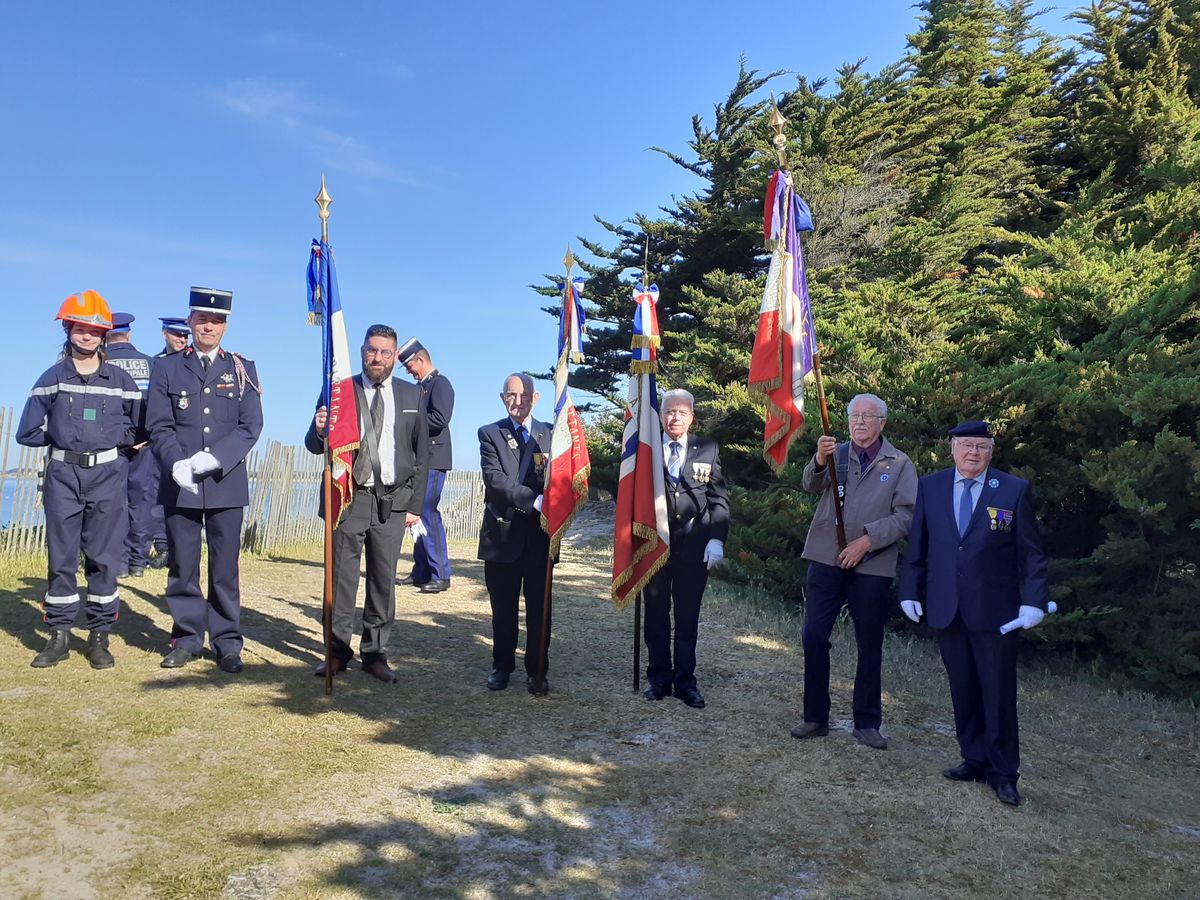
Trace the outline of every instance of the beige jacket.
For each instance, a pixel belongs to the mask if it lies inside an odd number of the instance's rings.
[[[851,457],[845,490],[844,521],[847,540],[852,541],[864,534],[870,535],[871,551],[855,569],[865,575],[895,576],[898,559],[899,542],[906,537],[911,526],[917,494],[918,477],[912,461],[883,437],[881,448],[864,475],[858,475],[858,461]],[[842,446],[840,444],[823,469],[816,471],[815,455],[806,465],[802,478],[803,490],[822,495],[806,539],[802,558],[836,567],[838,554],[833,493],[830,489],[829,467],[835,465]]]

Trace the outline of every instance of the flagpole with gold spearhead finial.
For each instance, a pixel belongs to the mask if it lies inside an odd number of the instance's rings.
[[[332,643],[333,638],[332,627],[334,592],[333,519],[331,512],[333,508],[332,459],[329,442],[329,425],[327,417],[324,438],[324,453],[325,461],[322,486],[325,515],[324,522],[323,636],[325,652],[324,668],[325,694],[332,695],[334,669]],[[324,249],[328,249],[328,236],[329,208],[333,201],[327,190],[323,173],[320,190],[314,201],[318,205],[321,224],[321,241]],[[325,374],[325,383],[332,385],[332,369],[333,361],[330,357],[325,363],[329,368]],[[330,309],[325,305],[326,322],[322,326],[327,329],[332,326],[329,321]],[[330,261],[324,260],[326,267]]]
[[[770,125],[775,134],[772,141],[781,171],[789,175],[786,154],[787,139],[784,132],[787,121],[781,114],[772,93]],[[831,435],[829,415],[823,384],[818,346],[814,336],[812,343],[812,358],[814,378],[824,435]],[[839,489],[837,467],[831,462],[827,465],[834,501],[835,521],[839,551],[845,549],[847,542],[842,508],[839,499]],[[790,204],[785,204],[784,215],[791,216]],[[781,278],[779,288],[781,295],[787,289]],[[780,297],[780,309],[784,308]]]

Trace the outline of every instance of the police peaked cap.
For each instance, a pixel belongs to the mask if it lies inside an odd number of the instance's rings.
[[[397,354],[397,358],[400,364],[405,364],[417,353],[425,349],[418,339],[413,337],[400,347]]]
[[[158,317],[162,325],[162,330],[183,336],[190,335],[191,331],[190,327],[186,323],[186,319],[178,317]]]
[[[231,312],[233,292],[207,288],[191,287],[189,308],[194,311],[210,312],[228,316]]]
[[[112,316],[113,326],[109,333],[123,333],[129,331],[131,323],[135,321],[135,316],[131,314],[123,312],[114,312]]]
[[[976,420],[968,420],[958,424],[948,431],[948,436],[953,437],[979,437],[988,438],[992,437],[990,430],[990,426],[988,422]]]

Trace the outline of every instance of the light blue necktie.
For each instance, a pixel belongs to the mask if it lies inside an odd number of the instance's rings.
[[[668,461],[668,472],[673,481],[678,482],[680,475],[681,460],[680,456],[681,444],[677,441],[671,441],[669,445],[670,447],[670,455]]]
[[[958,509],[957,521],[960,538],[964,535],[973,513],[973,505],[972,500],[973,490],[977,483],[974,479],[961,478],[959,483],[963,486]]]

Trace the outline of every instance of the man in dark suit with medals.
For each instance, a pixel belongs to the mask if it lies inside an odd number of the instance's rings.
[[[448,472],[452,467],[452,446],[449,425],[454,405],[454,391],[449,379],[434,366],[427,350],[416,338],[412,338],[399,349],[398,359],[420,387],[429,428],[430,458],[427,484],[425,488],[421,522],[424,534],[415,541],[413,551],[414,563],[411,574],[401,582],[416,586],[422,593],[436,593],[449,589],[451,574],[450,563],[443,520],[438,508]]]
[[[925,613],[929,625],[938,631],[939,646],[949,680],[962,763],[942,773],[956,781],[987,781],[1000,801],[1013,806],[1020,804],[1016,661],[1019,638],[1015,632],[1001,633],[1001,626],[1015,619],[1026,629],[1040,624],[1048,604],[1047,567],[1028,482],[989,466],[994,445],[987,422],[967,420],[949,431],[955,466],[921,478],[901,583],[902,611],[915,622]]]
[[[363,671],[386,683],[395,683],[395,674],[387,664],[386,649],[395,615],[395,576],[404,530],[420,520],[429,463],[428,428],[420,387],[392,378],[397,352],[397,333],[388,325],[373,325],[367,330],[362,349],[362,374],[351,377],[362,438],[352,466],[354,489],[349,506],[333,531],[334,583],[332,663],[335,675],[346,669],[354,654],[350,646],[362,555],[365,545],[367,578],[359,652]],[[319,406],[304,441],[307,449],[314,454],[324,453],[328,410]],[[313,674],[323,677],[327,671],[323,661]]]
[[[543,628],[544,593],[549,551],[549,536],[541,526],[540,515],[546,464],[550,450],[552,425],[534,419],[531,412],[539,396],[529,375],[513,374],[506,378],[500,397],[508,413],[502,420],[479,428],[481,468],[485,491],[485,504],[477,557],[484,561],[484,573],[493,615],[493,669],[486,682],[493,692],[507,688],[514,667],[519,634],[519,602],[523,590],[525,601],[526,635],[525,664],[528,692],[538,695],[549,693],[548,679],[539,680],[540,645]]]
[[[192,334],[192,345],[155,363],[151,376],[147,418],[152,448],[161,466],[159,497],[165,511],[170,557],[166,599],[173,621],[171,649],[160,664],[166,668],[182,667],[201,653],[206,633],[221,670],[233,674],[243,671],[241,652],[239,559],[243,514],[249,498],[245,458],[262,432],[261,387],[253,362],[221,347],[232,305],[232,292],[192,287],[188,321]],[[201,531],[207,536],[209,579],[207,597],[200,589]]]
[[[676,389],[664,393],[662,411],[666,491],[671,536],[669,561],[645,587],[645,615],[644,634],[648,652],[646,700],[660,700],[672,693],[689,707],[702,708],[706,705],[695,676],[697,638],[700,607],[710,570],[721,562],[729,528],[729,509],[717,442],[688,433],[694,418],[694,398],[690,392]],[[674,614],[674,640],[672,649],[671,628],[672,610]]]

